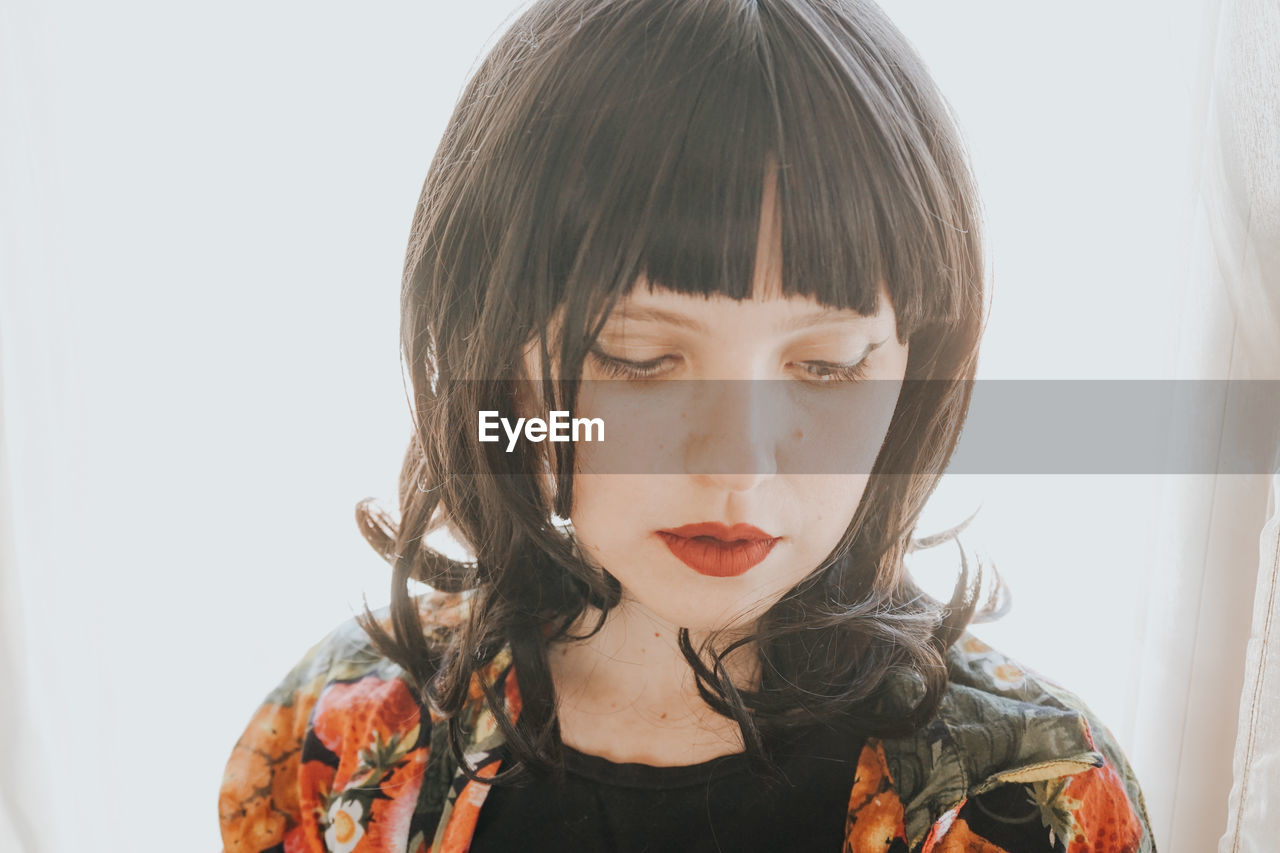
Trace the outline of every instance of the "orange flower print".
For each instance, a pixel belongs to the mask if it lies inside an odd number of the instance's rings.
[[[301,742],[310,708],[315,703],[315,698],[299,692],[289,706],[267,701],[259,708],[237,744],[227,765],[219,798],[219,816],[226,853],[256,852],[280,843],[289,827],[285,815],[296,813],[299,801],[296,784]]]
[[[854,785],[851,794],[845,832],[845,853],[867,853],[893,850],[895,841],[905,842],[904,809],[894,790],[882,747],[878,741],[868,741],[860,754]]]
[[[441,844],[440,853],[467,853],[478,821],[479,811],[489,791],[489,785],[472,780],[468,780],[455,802],[446,824]],[[496,774],[501,762],[496,761],[476,769],[478,777],[490,777]]]
[[[429,749],[421,748],[409,753],[380,785],[379,795],[371,800],[365,845],[361,850],[382,851],[401,851],[405,849],[426,766]]]
[[[324,692],[314,709],[313,731],[322,744],[338,756],[338,768],[333,781],[334,790],[345,790],[350,784],[361,785],[377,784],[416,744],[420,730],[420,710],[406,683],[398,679],[385,680],[370,676],[355,682],[335,684]]]
[[[320,841],[323,829],[322,818],[327,814],[326,803],[329,803],[335,768],[319,760],[308,760],[303,762],[298,772],[297,783],[299,794],[299,825],[287,834],[284,841],[284,853],[324,853]]]
[[[1078,803],[1072,811],[1073,825],[1071,836],[1065,839],[1067,853],[1131,853],[1138,850],[1142,835],[1142,828],[1130,803],[1122,781],[1111,764],[1107,762],[1104,766],[1073,776],[1064,793],[1065,797]]]
[[[318,743],[302,769],[303,817],[314,822],[312,836],[324,838],[324,850],[330,853],[386,853],[405,850],[429,749],[420,743],[421,709],[405,681],[369,676],[350,682],[332,684],[322,694],[312,714],[312,730]]]
[[[983,660],[983,668],[991,678],[997,688],[1004,689],[1015,689],[1023,686],[1026,678],[1025,672],[1007,659],[999,656],[994,656]]]
[[[334,800],[328,814],[328,827],[324,834],[326,849],[332,853],[351,853],[364,834],[364,828],[362,824],[364,808],[359,801],[338,798]]]
[[[510,665],[511,657],[508,649],[503,649],[487,664],[473,673],[469,683],[468,702],[477,703],[483,700],[483,694],[482,685],[495,685],[501,675]]]

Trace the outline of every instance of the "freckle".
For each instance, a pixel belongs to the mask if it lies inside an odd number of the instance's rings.
[[[660,719],[665,719],[667,718],[667,714],[668,713],[664,712],[660,714]]]
[[[616,708],[617,706],[616,702],[611,702],[610,705],[611,708]]]

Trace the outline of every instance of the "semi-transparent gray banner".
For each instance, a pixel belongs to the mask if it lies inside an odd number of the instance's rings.
[[[452,473],[473,473],[477,453],[504,469],[515,454],[574,447],[578,472],[604,474],[861,474],[872,472],[891,429],[911,438],[905,452],[885,453],[878,470],[887,474],[917,473],[921,451],[946,435],[928,427],[943,403],[954,408],[968,394],[970,408],[947,472],[957,474],[1266,474],[1280,469],[1280,380],[979,380],[961,384],[939,380],[814,382],[798,380],[724,381],[682,380],[581,381],[578,400],[569,408],[559,386],[555,390],[561,408],[545,406],[539,383],[454,383],[447,396],[470,407],[466,438],[449,464]],[[521,411],[503,410],[507,392],[518,388],[526,402]]]

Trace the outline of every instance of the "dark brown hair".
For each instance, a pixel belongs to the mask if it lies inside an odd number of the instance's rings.
[[[403,279],[401,343],[411,382],[415,432],[403,463],[398,524],[368,500],[356,509],[363,533],[394,566],[390,632],[366,612],[362,623],[382,651],[403,666],[432,707],[448,718],[455,754],[461,741],[459,717],[475,675],[509,645],[524,704],[516,723],[505,716],[494,689],[484,691],[518,766],[544,771],[560,768],[560,743],[546,650],[592,605],[606,612],[618,601],[618,582],[584,555],[560,520],[571,516],[574,453],[537,450],[503,453],[458,425],[475,423],[478,410],[516,411],[523,350],[532,341],[542,350],[544,404],[572,410],[576,383],[554,384],[548,370],[553,359],[564,377],[576,377],[607,313],[641,276],[677,292],[749,298],[767,162],[776,162],[784,290],[838,308],[874,313],[878,282],[887,283],[902,340],[911,342],[906,381],[861,503],[837,549],[759,619],[753,635],[705,659],[681,629],[679,641],[706,702],[739,723],[749,755],[764,759],[768,733],[819,718],[850,721],[869,735],[907,734],[933,717],[947,684],[943,655],[973,616],[977,588],[964,562],[955,594],[945,605],[921,594],[904,569],[919,514],[948,462],[968,409],[985,307],[980,216],[972,178],[951,113],[913,49],[877,6],[864,0],[540,0],[523,13],[488,54],[465,88],[430,167],[413,222]],[[469,619],[444,642],[430,643],[408,584],[412,579],[445,591],[472,591]],[[754,640],[762,663],[759,690],[733,684],[715,658]],[[457,562],[425,546],[425,536],[443,524],[472,549],[474,562]],[[555,472],[553,496],[542,487],[544,464]]]

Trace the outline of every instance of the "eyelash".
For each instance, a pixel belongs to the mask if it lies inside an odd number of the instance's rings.
[[[634,362],[606,355],[602,352],[593,349],[590,354],[598,367],[605,373],[613,378],[637,380],[651,378],[657,375],[662,364],[673,357],[665,356],[645,362]],[[826,372],[816,377],[809,384],[833,384],[839,382],[853,382],[865,379],[869,369],[868,358],[852,365],[846,365],[820,361],[803,362],[803,364],[817,367]]]

